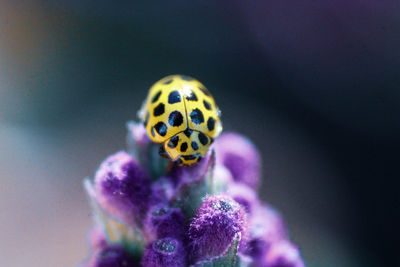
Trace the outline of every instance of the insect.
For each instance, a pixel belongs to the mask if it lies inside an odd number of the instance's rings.
[[[149,93],[139,113],[139,117],[143,122],[147,133],[152,141],[156,143],[162,143],[160,150],[161,155],[167,157],[181,165],[191,165],[201,160],[207,152],[209,146],[222,130],[222,124],[220,118],[220,112],[212,96],[202,83],[192,77],[180,75],[170,75],[158,81],[150,88]]]

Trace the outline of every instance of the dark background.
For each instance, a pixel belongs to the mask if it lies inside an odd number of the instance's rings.
[[[392,182],[397,178],[400,141],[400,3],[396,1],[360,1],[352,0],[326,1],[148,1],[144,4],[102,1],[0,1],[0,225],[3,231],[0,243],[1,266],[73,266],[87,254],[85,233],[91,224],[90,211],[81,184],[82,178],[93,175],[98,164],[108,155],[125,147],[125,122],[134,119],[150,85],[166,75],[178,73],[196,77],[206,85],[213,94],[222,111],[225,131],[238,131],[250,137],[258,147],[263,157],[263,181],[260,190],[261,197],[281,210],[287,222],[293,240],[300,246],[308,266],[396,266],[395,228],[398,224],[398,188]]]

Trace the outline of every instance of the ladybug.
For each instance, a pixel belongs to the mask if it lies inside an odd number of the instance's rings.
[[[189,166],[201,160],[206,154],[210,145],[213,141],[222,131],[222,124],[220,118],[220,112],[212,96],[202,83],[192,77],[180,75],[170,75],[156,82],[150,89],[147,97],[139,113],[139,117],[143,122],[147,133],[151,140],[156,143],[162,143],[160,150],[160,154],[181,165]]]

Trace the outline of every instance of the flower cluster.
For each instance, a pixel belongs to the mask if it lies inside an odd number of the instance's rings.
[[[259,184],[261,166],[259,152],[249,140],[236,133],[226,133],[217,138],[204,159],[196,165],[188,167],[180,167],[159,156],[158,145],[150,142],[142,125],[131,121],[128,125],[128,149],[111,155],[102,162],[94,177],[94,181],[88,178],[83,181],[94,212],[95,225],[90,232],[90,256],[83,264],[90,267],[135,266],[173,266],[250,266],[273,267],[305,267],[298,248],[290,242],[281,217],[273,208],[259,200],[256,193]]]

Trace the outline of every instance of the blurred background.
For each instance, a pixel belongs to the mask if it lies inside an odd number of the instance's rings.
[[[29,1],[0,0],[0,228],[0,266],[74,266],[87,255],[86,233],[91,224],[90,210],[82,185],[82,178],[93,175],[100,162],[108,155],[125,148],[125,123],[136,118],[136,114],[152,83],[167,75],[178,73],[196,77],[206,85],[213,94],[222,111],[225,131],[238,131],[250,137],[261,151],[263,158],[263,179],[260,191],[261,197],[281,210],[288,224],[293,241],[299,245],[309,267],[397,266],[394,229],[398,226],[398,188],[391,183],[399,176],[400,120],[400,1],[343,0],[253,1],[142,1],[146,3],[77,0]]]

